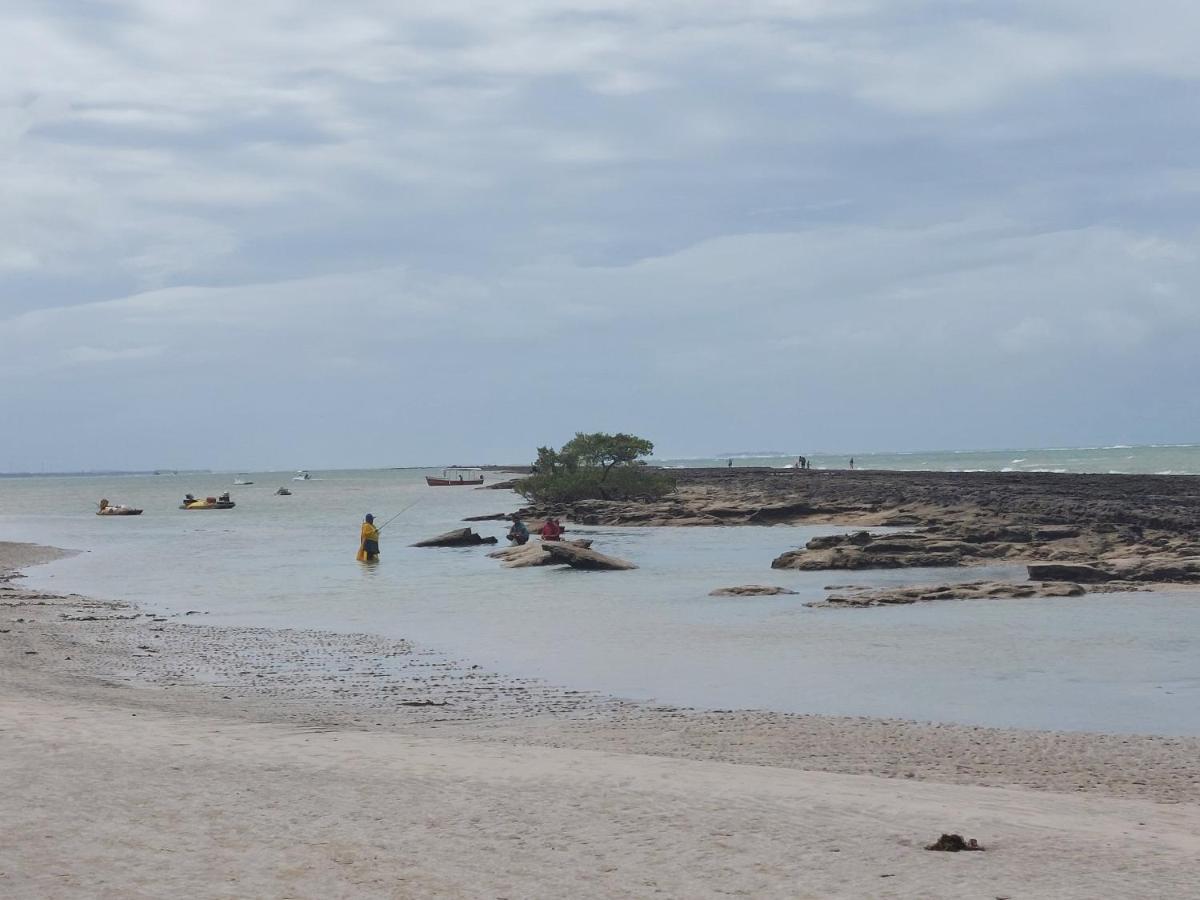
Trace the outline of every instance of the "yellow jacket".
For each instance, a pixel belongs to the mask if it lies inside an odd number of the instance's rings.
[[[360,534],[360,546],[356,556],[359,561],[367,561],[368,557],[366,550],[366,541],[373,541],[378,542],[379,530],[371,523],[363,522]],[[378,558],[373,556],[372,558]]]

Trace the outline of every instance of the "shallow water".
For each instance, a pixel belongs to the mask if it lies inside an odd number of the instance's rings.
[[[864,610],[820,610],[803,607],[831,583],[891,584],[1024,576],[1020,567],[872,573],[808,573],[771,571],[770,559],[831,527],[711,528],[587,528],[571,532],[595,537],[597,548],[639,563],[637,571],[588,573],[556,569],[502,570],[483,548],[418,550],[406,544],[458,526],[463,516],[511,510],[520,502],[511,492],[426,487],[419,471],[318,473],[318,481],[290,482],[290,473],[249,475],[257,484],[233,488],[233,475],[0,480],[0,539],[33,541],[92,551],[28,573],[35,585],[136,602],[163,612],[206,611],[205,622],[358,631],[408,638],[502,672],[540,676],[567,687],[679,705],[881,716],[1037,728],[1200,734],[1200,592],[1179,591],[1047,600],[969,601]],[[382,563],[369,568],[353,561],[361,515],[370,510],[382,521],[415,500],[417,504],[384,531]],[[796,597],[711,598],[710,589],[748,583],[779,584],[801,592]],[[181,511],[176,508],[185,491],[201,496],[231,490],[239,505],[232,511]],[[141,518],[102,518],[91,514],[99,496],[146,508]],[[484,521],[475,528],[501,537],[507,525]],[[292,497],[272,496],[281,483],[295,490]]]

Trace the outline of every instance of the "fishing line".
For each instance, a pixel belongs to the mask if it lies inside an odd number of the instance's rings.
[[[406,506],[382,525],[377,527],[377,531],[381,531],[401,515],[419,503],[421,498],[420,498]]]

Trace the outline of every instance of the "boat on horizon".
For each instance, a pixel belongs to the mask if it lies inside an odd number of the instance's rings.
[[[292,479],[294,481],[305,481],[313,479],[311,475],[307,470],[299,470]]]
[[[484,474],[480,468],[453,466],[442,470],[442,477],[430,476],[425,476],[428,486],[456,486],[479,485],[484,484]]]

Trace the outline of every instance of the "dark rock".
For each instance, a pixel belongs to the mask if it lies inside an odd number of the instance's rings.
[[[751,524],[771,524],[789,521],[799,517],[810,515],[813,511],[811,505],[806,502],[795,502],[770,505],[761,507],[746,517],[746,521]]]
[[[813,550],[820,550],[829,549],[844,545],[847,541],[847,536],[843,535],[825,535],[812,538],[805,545],[806,549]]]
[[[929,851],[957,852],[964,851],[981,851],[985,849],[974,839],[965,840],[961,835],[943,833],[937,841],[924,848]]]
[[[1034,539],[1038,541],[1051,541],[1075,538],[1080,536],[1080,529],[1069,526],[1044,526],[1036,529],[1034,533]]]
[[[1087,592],[1081,585],[1062,582],[1043,583],[985,582],[969,582],[943,585],[872,589],[863,588],[851,589],[847,593],[831,594],[822,602],[808,603],[807,606],[821,608],[864,608],[885,605],[902,605],[947,600],[1042,598],[1080,596]]]
[[[449,547],[472,546],[483,544],[497,544],[497,538],[493,537],[484,538],[468,527],[454,530],[435,537],[418,542],[411,546],[416,547]]]
[[[753,585],[739,586],[714,590],[710,592],[709,596],[719,597],[724,596],[763,596],[786,595],[794,595],[798,593],[793,590],[777,586]]]
[[[851,534],[818,536],[809,540],[805,545],[806,549],[813,550],[832,549],[830,548],[845,546],[864,547],[871,544],[875,539],[868,531],[859,531]]]
[[[793,569],[805,571],[916,568],[922,567],[935,568],[956,567],[961,564],[961,556],[956,553],[909,552],[888,554],[866,552],[872,545],[862,550],[855,548],[839,548],[818,551],[800,550],[784,553],[772,562],[772,569]]]
[[[1099,583],[1114,580],[1116,576],[1111,572],[1096,566],[1070,563],[1046,563],[1042,564],[1032,564],[1027,567],[1030,581],[1061,581],[1081,583]]]
[[[1129,581],[1174,583],[1191,583],[1200,582],[1200,558],[1146,557],[1148,558],[1113,560],[1111,566],[1114,578]]]

